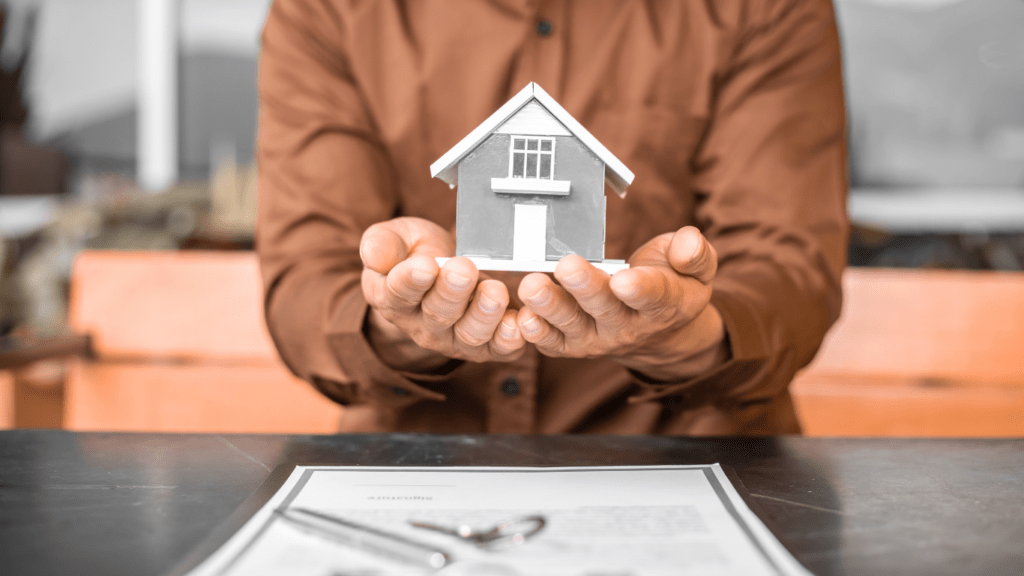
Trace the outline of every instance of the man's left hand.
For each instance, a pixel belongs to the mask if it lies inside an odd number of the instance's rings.
[[[523,337],[547,356],[588,358],[609,357],[654,379],[663,380],[685,379],[714,368],[730,358],[723,321],[717,309],[710,302],[713,281],[717,270],[717,256],[713,247],[695,227],[685,227],[674,233],[662,234],[641,247],[630,259],[630,268],[610,276],[578,256],[567,256],[560,261],[554,273],[557,284],[544,274],[529,274],[520,284],[518,293],[525,305],[518,313],[517,322]]]

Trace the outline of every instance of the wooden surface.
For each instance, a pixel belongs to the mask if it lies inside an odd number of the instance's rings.
[[[230,517],[278,465],[311,464],[362,466],[585,466],[704,464],[718,462],[730,468],[748,493],[752,508],[808,569],[817,576],[994,576],[1023,574],[1021,495],[1024,491],[1024,440],[960,440],[764,438],[704,438],[582,435],[518,436],[505,435],[435,436],[421,434],[308,436],[190,435],[70,433],[57,431],[0,431],[0,570],[5,574],[96,574],[106,576],[156,576],[166,574]]]
[[[60,429],[63,422],[64,388],[67,358],[57,358],[38,362],[9,371],[13,380],[14,408],[14,428],[25,428]]]
[[[197,431],[227,433],[250,432],[256,428],[263,433],[334,433],[338,428],[343,408],[326,399],[308,384],[293,376],[281,363],[239,364],[190,363],[177,365],[75,361],[69,367],[69,386],[65,396],[65,428],[77,430],[172,432]]]
[[[816,358],[795,380],[792,387],[805,434],[818,435],[1024,436],[1024,274],[989,272],[848,269],[844,277],[844,314],[826,338]]]
[[[185,432],[331,433],[337,431],[343,409],[292,375],[279,359],[263,322],[261,284],[255,254],[222,252],[84,252],[77,258],[73,274],[70,309],[72,330],[92,336],[95,360],[76,360],[69,366],[64,395],[64,427],[73,430],[115,430]]]

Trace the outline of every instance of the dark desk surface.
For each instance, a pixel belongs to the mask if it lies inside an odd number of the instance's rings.
[[[293,436],[79,434],[51,431],[0,431],[0,574],[49,574],[158,575],[172,567],[253,492],[278,463],[306,463],[378,465],[513,465],[520,466],[685,464],[719,462],[733,467],[769,524],[816,575],[948,574],[953,575],[1024,574],[1024,440],[699,439],[654,437],[376,436],[299,437]]]

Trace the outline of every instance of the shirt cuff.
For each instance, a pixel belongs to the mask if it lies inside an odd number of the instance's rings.
[[[446,395],[430,388],[431,384],[449,380],[463,370],[468,363],[454,360],[441,368],[438,373],[424,374],[395,370],[384,362],[370,344],[364,332],[364,323],[369,309],[361,290],[353,290],[337,308],[328,338],[342,368],[357,384],[355,393],[349,396],[350,402],[367,402],[401,408],[424,400],[445,401]]]

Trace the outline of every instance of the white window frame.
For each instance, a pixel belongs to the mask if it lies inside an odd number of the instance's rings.
[[[554,180],[555,168],[555,138],[551,137],[518,135],[512,135],[510,139],[509,150],[509,163],[508,178],[523,179],[550,180]],[[532,177],[526,176],[526,169],[528,158],[531,153],[537,155],[537,172],[538,176]],[[516,153],[520,153],[524,154],[523,173],[522,177],[513,175],[514,167],[514,157]],[[550,165],[551,167],[549,176],[545,178],[540,176],[540,160],[542,155],[550,155]],[[516,150],[514,145],[517,139],[524,140],[524,150]],[[537,141],[537,151],[528,150],[528,145],[530,140]],[[541,151],[542,142],[550,142],[551,147],[551,151]]]

